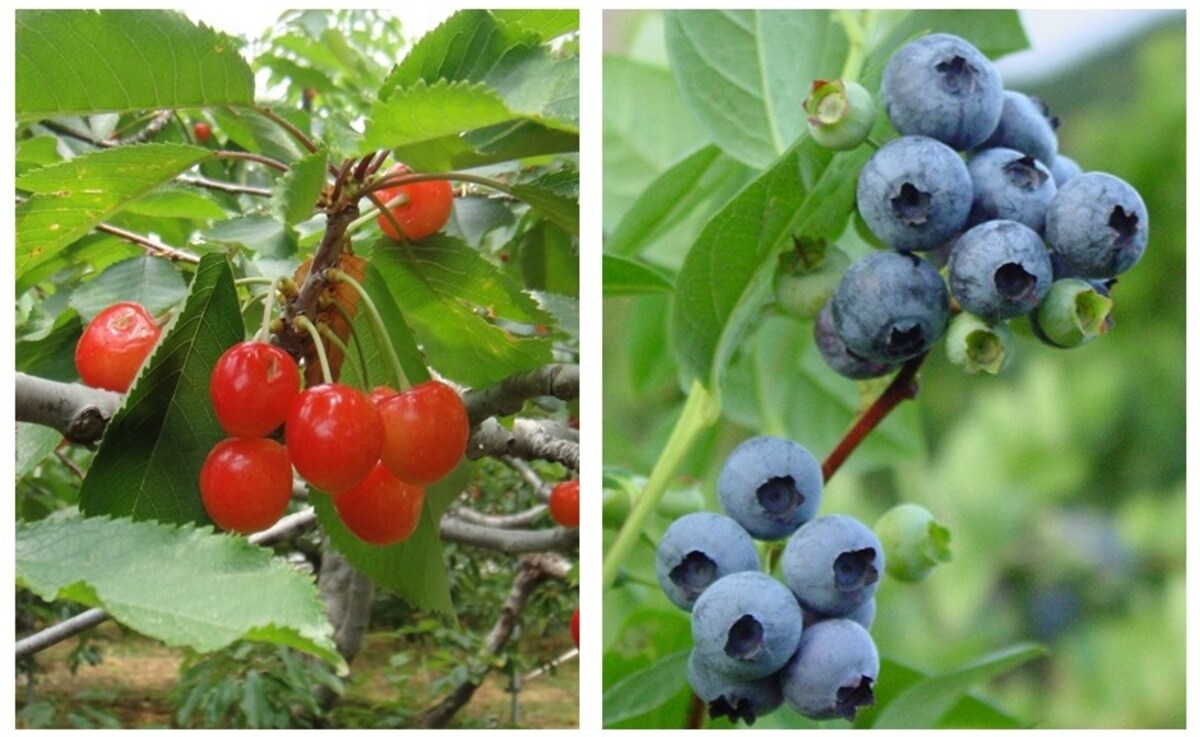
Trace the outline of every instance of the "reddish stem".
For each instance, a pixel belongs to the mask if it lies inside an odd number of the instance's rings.
[[[705,703],[693,692],[689,702],[685,725],[685,729],[699,729],[703,727],[705,712]]]
[[[828,456],[822,465],[823,475],[826,483],[843,464],[848,457],[887,416],[891,411],[905,400],[916,396],[918,386],[915,377],[927,354],[927,352],[907,361],[884,391],[866,411],[862,413]]]

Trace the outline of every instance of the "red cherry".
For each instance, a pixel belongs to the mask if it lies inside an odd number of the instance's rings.
[[[411,536],[418,524],[425,493],[422,487],[407,484],[399,480],[380,462],[362,482],[334,497],[334,505],[339,516],[348,529],[361,540],[371,545],[388,545],[404,541]]]
[[[203,121],[199,121],[194,124],[193,131],[196,141],[202,144],[207,142],[211,138],[212,129],[210,124]]]
[[[120,302],[110,306],[97,315],[86,327],[76,347],[75,362],[78,373],[86,385],[118,392],[126,392],[159,339],[161,330],[144,307],[134,302]]]
[[[378,406],[385,428],[382,461],[397,478],[412,484],[426,486],[440,480],[452,471],[463,457],[469,435],[469,421],[465,407],[456,391],[444,383],[435,380],[426,382],[385,400]]]
[[[576,647],[579,648],[580,639],[579,634],[579,609],[577,608],[573,614],[570,625],[572,637]]]
[[[552,516],[560,526],[576,529],[579,525],[579,483],[578,478],[558,483],[551,491],[549,502],[549,508]]]
[[[449,219],[453,206],[453,187],[447,180],[433,180],[413,183],[379,190],[376,195],[380,202],[385,204],[403,194],[406,200],[389,208],[405,237],[410,240],[418,240],[441,230]],[[382,231],[392,240],[402,240],[390,220],[381,212],[376,219]],[[401,163],[390,169],[385,176],[410,173],[410,169]]]
[[[368,396],[372,403],[377,407],[386,399],[397,396],[400,392],[393,388],[385,385],[381,385],[374,388]]]
[[[371,471],[379,460],[383,441],[383,426],[378,412],[367,397],[353,388],[340,384],[323,384],[306,389],[293,399],[286,420],[286,444],[292,464],[301,477],[318,489],[334,495],[360,483]]]
[[[286,511],[292,492],[292,473],[287,450],[278,442],[265,438],[229,438],[218,443],[208,455],[200,474],[201,499],[209,516],[220,528],[245,534],[267,529],[278,521]]]
[[[219,358],[212,371],[209,392],[218,420],[228,434],[243,437],[260,437],[268,434],[285,421],[292,401],[300,391],[300,374],[296,363],[290,354],[280,348],[260,342],[242,342],[231,347]]]

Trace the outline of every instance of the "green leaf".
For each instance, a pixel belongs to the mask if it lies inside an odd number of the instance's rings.
[[[186,188],[181,185],[168,184],[159,187],[132,201],[124,208],[125,212],[156,218],[178,218],[198,220],[223,220],[230,216],[213,197],[203,190],[195,188]]]
[[[853,208],[857,174],[870,152],[866,147],[834,156],[806,136],[710,220],[686,259],[676,283],[676,297],[672,309],[673,332],[678,358],[688,378],[699,378],[711,387],[719,386],[721,374],[747,327],[757,320],[762,307],[770,300],[772,279],[779,251],[794,236],[834,239],[844,227]]]
[[[565,34],[579,30],[579,13],[578,9],[548,10],[524,9],[491,10],[492,15],[503,24],[515,26],[526,32],[535,34],[543,41],[548,41]]]
[[[437,171],[472,168],[492,163],[531,156],[578,150],[578,132],[574,127],[512,110],[498,93],[485,85],[441,80],[431,85],[421,81],[397,91],[385,100],[377,101],[373,107],[360,146],[361,154],[383,148],[393,148],[397,159],[420,171]]]
[[[280,259],[288,258],[295,255],[298,249],[296,233],[276,219],[265,215],[250,215],[216,224],[206,234],[206,238],[209,242],[238,246],[253,250],[258,256]]]
[[[471,386],[485,386],[517,372],[530,370],[551,360],[550,342],[537,337],[520,337],[496,323],[497,318],[530,326],[550,324],[550,318],[514,281],[460,241],[443,235],[436,235],[400,248],[387,243],[376,249],[371,260],[385,280],[410,329],[424,349],[429,363],[450,379]]]
[[[81,285],[70,295],[69,302],[85,321],[90,322],[99,312],[118,301],[130,301],[139,303],[152,314],[159,314],[187,296],[188,289],[179,270],[164,259],[148,256],[143,256],[119,262],[109,267],[93,279]]]
[[[603,297],[631,296],[667,292],[673,291],[673,286],[668,278],[651,267],[634,260],[606,253],[603,257]]]
[[[630,256],[652,249],[655,254],[669,253],[673,262],[675,253],[684,254],[694,241],[704,223],[755,175],[755,171],[721,153],[717,147],[712,145],[702,148],[665,171],[646,187],[629,208],[604,246],[607,252]]]
[[[253,72],[239,54],[239,41],[206,27],[193,25],[181,12],[154,10],[19,10],[16,16],[16,111],[19,121],[104,111],[134,111],[222,105],[252,105],[254,100]]]
[[[16,524],[16,581],[46,600],[65,599],[106,609],[116,621],[171,646],[187,646],[203,653],[216,651],[241,639],[285,645],[321,658],[342,670],[346,667],[333,642],[333,632],[311,575],[240,537],[189,527],[178,527],[120,519],[74,517]]]
[[[511,185],[512,194],[531,206],[547,219],[572,235],[579,236],[579,205],[576,193],[574,199],[563,196],[541,185],[541,181],[532,183]]]
[[[896,696],[878,714],[873,726],[880,729],[934,728],[943,717],[970,688],[1046,654],[1045,648],[1036,644],[1023,643],[1006,648],[949,673],[920,680]]]
[[[687,663],[690,651],[686,650],[668,655],[649,667],[631,674],[605,691],[603,698],[603,719],[606,726],[651,712],[669,701],[687,686]]]
[[[660,68],[616,56],[605,56],[603,63],[603,214],[605,231],[611,233],[632,203],[639,197],[647,186],[685,154],[707,143],[707,137],[686,108],[670,73]]]
[[[537,42],[537,36],[526,31],[516,24],[498,23],[487,10],[463,10],[456,13],[416,42],[399,65],[392,72],[380,93],[381,99],[387,99],[393,90],[413,85],[422,80],[431,85],[442,79],[454,81],[480,81],[508,55],[514,53],[525,53],[527,48]]]
[[[274,191],[271,202],[272,209],[287,226],[294,226],[312,217],[317,200],[326,181],[327,156],[325,150],[318,150],[292,163],[289,170],[281,179]]]
[[[63,438],[59,432],[46,426],[29,423],[19,422],[16,424],[15,461],[15,477],[18,481],[39,465],[41,461],[53,453]]]
[[[224,437],[209,400],[207,388],[211,369],[225,349],[244,338],[245,332],[230,267],[223,255],[204,255],[194,277],[188,299],[132,387],[123,406],[110,421],[92,465],[80,488],[80,508],[88,515],[127,516],[175,523],[208,522],[200,497],[198,479],[204,461],[212,446]]]
[[[544,292],[552,292],[578,298],[579,292],[579,264],[578,241],[552,223],[541,221],[525,232],[521,238],[519,265],[527,289]]]
[[[844,32],[829,11],[762,10],[694,11],[668,11],[665,18],[665,36],[668,53],[682,96],[717,145],[734,158],[754,168],[766,168],[807,129],[806,117],[801,105],[813,80],[838,77],[847,46]]]
[[[17,206],[17,273],[18,277],[56,254],[104,220],[118,212],[131,202],[209,157],[211,153],[204,149],[174,144],[147,144],[114,148],[81,156],[69,161],[36,169],[17,178],[17,189],[31,192],[33,196]]]

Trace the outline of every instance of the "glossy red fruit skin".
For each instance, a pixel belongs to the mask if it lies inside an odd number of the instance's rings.
[[[368,396],[371,401],[377,407],[386,399],[396,396],[401,393],[394,388],[384,385],[374,387]]]
[[[141,367],[159,340],[161,330],[147,310],[142,305],[132,302],[119,302],[108,307],[97,315],[86,327],[76,347],[75,364],[82,381],[89,386],[123,393],[128,390]]]
[[[278,347],[255,341],[236,343],[219,358],[212,371],[209,388],[210,397],[220,425],[229,435],[240,437],[259,437],[267,435],[285,421],[292,402],[300,392],[301,382],[298,366],[290,354]]]
[[[380,403],[379,410],[385,427],[382,461],[397,478],[411,484],[427,486],[443,478],[453,470],[463,457],[469,435],[469,422],[465,406],[456,391],[447,384],[434,380],[416,386]]]
[[[424,487],[407,484],[399,480],[380,462],[361,483],[335,496],[333,501],[337,512],[347,529],[362,541],[372,545],[382,546],[401,542],[409,538],[415,530],[419,521],[425,494]]]
[[[331,494],[336,494],[354,486],[366,478],[379,460],[383,442],[383,425],[378,412],[366,395],[346,385],[332,383],[307,388],[293,399],[287,417],[285,430],[288,453],[297,472],[313,487]]]
[[[202,144],[207,142],[210,139],[212,131],[210,124],[202,121],[194,124],[193,132],[197,142]]]
[[[229,438],[218,443],[208,455],[200,474],[201,499],[209,516],[222,529],[248,534],[269,528],[281,518],[286,510],[292,494],[292,471],[286,447],[275,441],[265,438]]]
[[[441,230],[448,221],[453,208],[453,188],[448,180],[432,180],[403,185],[379,190],[376,194],[381,203],[386,203],[402,194],[407,197],[407,201],[389,208],[405,237],[409,240],[419,240]],[[388,218],[381,212],[377,217],[377,222],[385,235],[396,241],[403,240]],[[410,169],[401,163],[387,171],[387,176],[410,173]]]
[[[551,515],[560,526],[576,529],[579,525],[579,479],[573,479],[558,483],[552,490],[549,501],[549,507]]]
[[[577,608],[574,612],[571,621],[570,627],[573,640],[577,649],[579,648],[580,639],[579,634],[579,609]]]

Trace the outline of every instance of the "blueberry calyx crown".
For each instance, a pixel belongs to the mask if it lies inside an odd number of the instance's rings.
[[[1036,299],[1037,278],[1018,263],[1010,262],[1001,265],[995,272],[993,280],[997,293],[1012,302],[1019,302],[1032,295]]]
[[[1004,164],[1003,170],[1013,186],[1025,191],[1035,191],[1043,186],[1050,177],[1047,171],[1038,168],[1034,157],[1027,155]]]
[[[1114,245],[1118,247],[1124,247],[1130,245],[1138,230],[1138,216],[1136,211],[1128,212],[1119,204],[1112,209],[1108,223],[1108,227],[1114,230],[1117,235]]]
[[[898,194],[891,199],[892,208],[898,219],[909,225],[921,225],[927,222],[930,213],[932,197],[929,193],[921,190],[909,182],[904,182],[901,186]]]
[[[682,590],[689,601],[694,600],[718,578],[717,564],[705,554],[699,551],[691,551],[670,571],[669,576],[672,582]]]
[[[896,322],[890,327],[887,344],[889,352],[895,356],[911,356],[921,352],[926,345],[925,330],[920,323],[910,321]]]
[[[767,514],[778,521],[785,522],[790,520],[796,508],[804,504],[805,498],[798,488],[793,478],[789,475],[769,479],[757,489],[756,496],[759,504]]]
[[[762,624],[749,613],[741,617],[730,627],[724,651],[731,658],[744,661],[753,660],[762,651],[764,644],[764,632]]]
[[[740,717],[748,726],[752,726],[756,719],[754,704],[750,699],[738,699],[732,702],[723,695],[708,703],[710,719],[716,719],[726,715],[732,724],[736,724]]]
[[[843,552],[836,559],[833,565],[834,581],[837,588],[841,591],[846,592],[858,590],[876,583],[879,579],[879,572],[874,563],[876,556],[876,550],[872,547]]]
[[[834,710],[837,715],[853,723],[857,709],[875,705],[875,699],[872,687],[874,679],[863,674],[857,685],[840,687],[837,690]]]
[[[949,59],[938,62],[934,67],[940,76],[941,84],[944,91],[950,94],[961,96],[973,94],[978,84],[979,71],[963,57],[959,55],[955,55]]]

